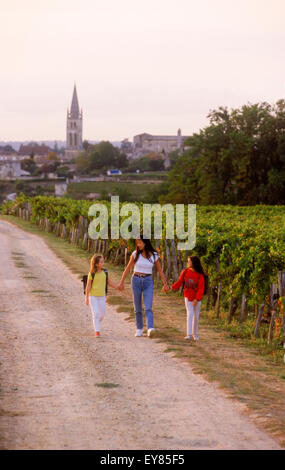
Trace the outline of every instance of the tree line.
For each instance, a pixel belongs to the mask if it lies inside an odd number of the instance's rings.
[[[185,151],[177,157],[173,168],[169,174],[167,192],[159,198],[160,202],[183,203],[194,203],[203,205],[220,204],[236,204],[243,205],[266,204],[284,204],[285,200],[285,100],[281,99],[276,104],[271,105],[265,102],[245,105],[238,109],[233,109],[229,111],[227,107],[220,107],[216,110],[210,111],[208,116],[210,124],[198,133],[194,133],[185,143]]]
[[[153,152],[151,152],[143,157],[135,160],[129,160],[125,153],[108,141],[102,141],[97,144],[91,144],[87,141],[83,141],[83,150],[80,155],[76,158],[76,167],[79,174],[95,175],[106,171],[112,168],[120,169],[126,172],[135,172],[136,170],[145,171],[159,171],[164,170],[164,156]]]

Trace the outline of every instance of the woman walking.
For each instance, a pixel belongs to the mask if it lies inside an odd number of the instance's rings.
[[[135,336],[139,337],[143,335],[143,322],[142,299],[143,298],[145,310],[147,329],[147,334],[150,338],[154,333],[153,310],[153,287],[152,270],[155,265],[163,283],[163,288],[165,292],[168,292],[169,288],[160,264],[159,256],[155,249],[153,248],[150,240],[141,238],[136,239],[136,248],[131,255],[130,260],[124,271],[118,288],[122,290],[124,287],[124,280],[130,271],[134,266],[134,271],[131,281],[131,285],[133,297],[133,301],[137,328]]]
[[[92,257],[90,263],[90,271],[88,275],[86,288],[85,299],[85,304],[89,306],[89,298],[90,300],[91,308],[93,319],[93,323],[96,337],[100,336],[101,327],[101,323],[105,316],[106,308],[106,300],[107,286],[110,286],[114,288],[118,288],[109,278],[107,270],[104,269],[104,259],[102,255],[99,254]]]
[[[171,287],[173,291],[178,290],[182,285],[184,289],[185,304],[187,312],[187,335],[185,339],[190,340],[193,334],[193,339],[197,341],[199,339],[198,335],[199,313],[200,315],[201,301],[204,295],[205,283],[205,275],[199,257],[195,256],[190,256],[187,260],[187,268],[182,271],[177,282],[175,282]]]

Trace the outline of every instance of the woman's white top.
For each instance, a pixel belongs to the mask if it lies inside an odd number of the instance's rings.
[[[134,266],[134,273],[152,274],[152,270],[154,266],[154,263],[159,259],[159,255],[155,252],[149,259],[145,258],[142,254],[140,254]],[[136,253],[136,249],[132,254],[135,259]]]

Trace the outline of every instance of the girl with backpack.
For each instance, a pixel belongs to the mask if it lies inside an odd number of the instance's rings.
[[[175,282],[171,287],[173,291],[178,290],[182,285],[184,289],[185,304],[187,312],[187,335],[184,339],[190,340],[192,336],[195,341],[199,340],[198,333],[198,327],[201,304],[205,289],[205,274],[199,257],[195,256],[189,256],[187,260],[187,268],[182,271],[177,282]]]
[[[91,258],[90,265],[90,270],[88,274],[86,287],[85,292],[85,304],[89,306],[89,298],[93,319],[93,323],[96,337],[100,337],[101,325],[101,321],[104,319],[106,310],[106,301],[107,287],[110,286],[114,288],[118,288],[110,279],[107,271],[104,267],[104,257],[100,254],[96,254]]]

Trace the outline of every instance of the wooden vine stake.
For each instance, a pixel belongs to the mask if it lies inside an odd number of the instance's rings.
[[[228,316],[228,323],[230,324],[232,321],[234,315],[237,308],[237,299],[233,297],[231,297],[230,300],[230,304]]]
[[[280,298],[284,298],[285,296],[285,271],[279,271],[278,274],[278,280],[279,296]],[[285,314],[284,301],[281,300],[281,311],[283,311],[283,346],[285,350]],[[285,361],[285,356],[284,359]]]
[[[209,285],[208,289],[207,298],[206,308],[206,312],[209,312],[210,309],[211,299],[212,288]]]
[[[268,344],[270,344],[272,343],[273,335],[273,330],[275,322],[276,315],[276,311],[274,310],[272,310],[271,313],[271,317],[269,329],[268,336]]]
[[[221,298],[222,284],[220,281],[218,285],[217,299],[216,306],[215,305],[216,315],[217,320],[220,316],[220,304]]]
[[[271,289],[270,298],[270,303],[271,317],[268,334],[268,344],[271,344],[273,339],[273,331],[275,322],[276,314],[276,301],[275,296],[277,293],[277,284],[273,284]]]
[[[172,239],[170,243],[171,245],[172,252],[173,268],[173,275],[175,280],[179,279],[178,278],[178,264],[176,248],[174,240]]]
[[[217,297],[215,306],[216,316],[217,320],[220,316],[220,304],[221,296],[222,284],[219,280],[217,290]],[[216,258],[216,271],[219,276],[220,268],[220,262],[219,258]]]
[[[257,338],[258,338],[259,334],[259,330],[260,326],[264,311],[265,304],[261,304],[258,314],[258,315],[254,332],[254,337]]]
[[[242,322],[246,320],[248,314],[247,305],[247,299],[245,294],[243,294],[242,297],[241,305],[240,322]]]
[[[166,272],[165,274],[168,282],[171,276],[171,263],[170,252],[167,239],[164,240],[165,245],[166,261],[167,266],[166,268]]]

